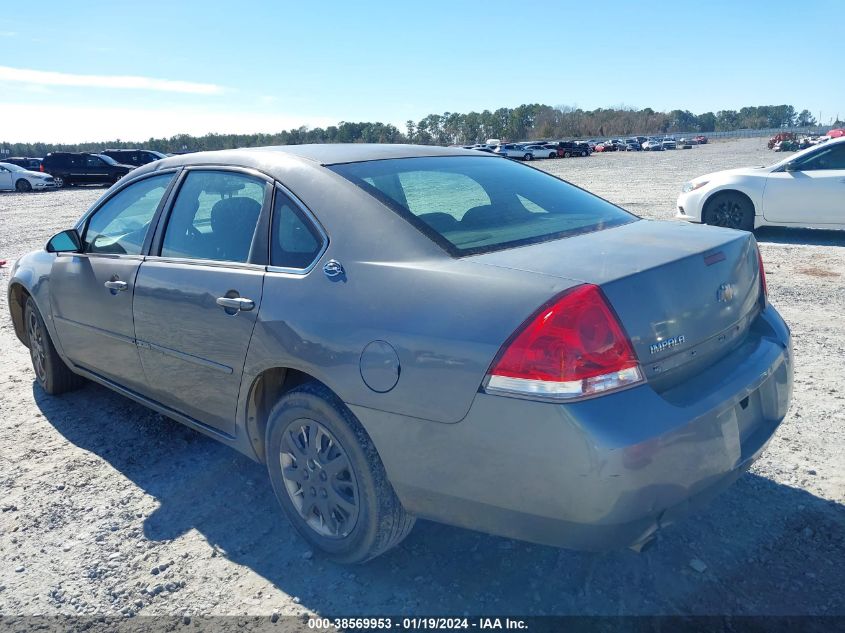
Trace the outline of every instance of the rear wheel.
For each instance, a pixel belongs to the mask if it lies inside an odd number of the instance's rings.
[[[24,316],[31,358],[37,381],[43,390],[49,394],[56,395],[78,388],[85,383],[84,378],[72,372],[58,354],[51,340],[41,316],[33,299],[29,296],[25,305]]]
[[[564,153],[564,158],[568,158],[571,157],[571,153],[567,151],[567,152]]]
[[[724,192],[716,195],[708,201],[702,215],[702,219],[706,224],[748,231],[753,231],[754,225],[754,210],[753,205],[747,197],[737,192]]]
[[[414,526],[415,518],[405,511],[388,480],[383,464],[371,440],[352,412],[323,384],[312,382],[300,386],[286,394],[270,412],[266,439],[268,471],[276,497],[292,524],[308,543],[338,562],[360,563],[379,555],[401,542]]]
[[[16,191],[21,192],[28,192],[32,190],[32,187],[28,180],[22,178],[15,183],[15,187]]]
[[[527,161],[531,161],[533,159],[533,155],[530,153],[525,153],[523,157],[523,160]]]

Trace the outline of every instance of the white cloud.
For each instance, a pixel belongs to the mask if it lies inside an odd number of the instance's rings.
[[[198,136],[210,133],[274,133],[306,125],[310,127],[324,127],[338,123],[336,119],[243,111],[178,108],[161,108],[89,107],[11,103],[0,103],[4,123],[13,121],[14,125],[4,126],[7,137],[0,140],[8,142],[29,142],[68,143],[117,140],[142,141],[151,137],[161,138],[186,133]]]
[[[35,70],[0,66],[0,82],[15,82],[33,85],[107,88],[118,89],[127,89],[208,95],[222,94],[225,88],[215,84],[188,82],[127,75],[87,75]]]

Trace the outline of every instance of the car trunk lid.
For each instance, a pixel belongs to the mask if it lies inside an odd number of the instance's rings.
[[[760,305],[760,281],[755,240],[750,233],[679,223],[641,220],[621,226],[584,235],[476,256],[475,261],[493,266],[516,269],[599,285],[619,317],[633,345],[647,378],[654,384],[668,388],[677,382],[668,378],[670,374],[681,376],[680,369],[694,367],[721,357],[740,343]]]

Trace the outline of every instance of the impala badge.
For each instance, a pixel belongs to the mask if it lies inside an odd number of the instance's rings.
[[[736,288],[733,284],[727,283],[722,283],[717,291],[717,300],[723,303],[727,303],[731,302],[736,295]]]
[[[679,335],[679,336],[667,338],[658,342],[651,344],[649,349],[652,355],[663,351],[669,349],[677,347],[685,343],[685,335]]]

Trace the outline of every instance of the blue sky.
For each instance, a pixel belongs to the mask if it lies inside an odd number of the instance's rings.
[[[334,124],[342,120],[392,122],[404,130],[404,121],[446,111],[482,110],[533,102],[591,108],[623,105],[657,110],[688,109],[696,113],[754,105],[788,103],[822,118],[845,117],[845,83],[841,79],[845,39],[835,26],[842,18],[843,0],[666,2],[458,0],[321,2],[178,0],[54,2],[43,0],[22,11],[0,11],[0,141],[135,140],[181,133],[277,131],[293,127]]]

